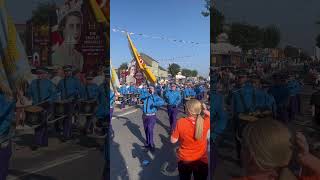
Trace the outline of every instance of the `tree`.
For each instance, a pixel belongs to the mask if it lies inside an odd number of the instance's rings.
[[[127,70],[128,68],[128,63],[122,63],[119,68],[119,70]]]
[[[191,73],[192,77],[196,77],[198,74],[197,70],[192,70]]]
[[[263,32],[258,26],[254,26],[246,24],[238,23],[233,23],[230,28],[230,31],[228,32],[229,40],[230,38],[230,43],[234,45],[239,46],[245,51],[250,50],[248,49],[258,48],[262,47],[263,41]]]
[[[32,22],[36,25],[40,25],[49,24],[51,20],[51,24],[56,24],[57,20],[56,12],[57,6],[55,2],[53,1],[49,2],[42,2],[38,4],[36,9],[32,12]]]
[[[319,34],[316,39],[316,45],[319,49],[320,47],[320,34]]]
[[[263,40],[262,45],[263,43],[263,48],[276,48],[280,42],[281,37],[280,32],[280,31],[276,26],[272,25],[272,26],[267,27],[263,29]]]
[[[178,64],[172,63],[174,64],[170,64],[168,68],[169,73],[174,77],[175,76],[179,73],[177,72],[180,72],[180,66]]]
[[[211,37],[210,41],[214,43],[216,43],[218,35],[222,33],[223,31],[223,30],[225,19],[224,15],[218,10],[217,9],[215,5],[214,0],[205,0],[205,6],[206,10],[202,12],[202,15],[206,17],[210,16],[210,35]]]
[[[188,77],[192,76],[192,71],[188,69],[185,68],[181,70],[182,75]]]
[[[284,48],[284,53],[286,57],[292,58],[296,58],[299,57],[299,50],[295,47],[288,45]]]

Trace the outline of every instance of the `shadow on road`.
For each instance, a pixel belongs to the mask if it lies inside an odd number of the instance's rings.
[[[168,138],[163,135],[160,135],[160,138],[163,145],[160,149],[156,149],[155,153],[153,153],[154,159],[148,165],[144,166],[142,165],[142,170],[139,174],[141,180],[147,180],[151,179],[158,180],[166,179],[167,180],[177,180],[178,178],[176,170],[177,165],[176,160],[175,146],[170,143]],[[140,147],[135,144],[133,144],[134,148],[133,153],[140,161],[141,165],[143,160],[151,160],[150,155],[145,152],[142,151]]]
[[[122,180],[128,180],[130,179],[128,175],[127,165],[119,149],[120,145],[112,140],[110,140],[110,179],[113,180],[121,179]]]
[[[12,176],[17,176],[19,177],[19,180],[59,180],[57,179],[49,176],[45,176],[37,174],[29,174],[24,176],[27,172],[25,172],[17,170],[9,170],[9,174]],[[20,177],[18,176],[22,176],[23,177]],[[8,180],[10,180],[9,178]]]
[[[127,126],[130,131],[135,137],[139,139],[142,144],[143,144],[145,143],[145,139],[142,134],[140,128],[140,126],[134,123],[132,123],[132,121],[127,118],[123,117],[119,117],[119,119],[121,118],[126,120],[126,121],[123,125],[123,126]]]

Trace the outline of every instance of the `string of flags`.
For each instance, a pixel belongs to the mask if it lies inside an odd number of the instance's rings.
[[[141,33],[130,32],[124,29],[114,28],[112,28],[113,33],[114,32],[118,32],[126,34],[127,32],[130,35],[135,35],[140,36],[146,38],[155,39],[164,40],[177,43],[191,44],[194,45],[201,45],[205,44],[209,45],[209,43],[202,43],[191,41],[183,40],[173,39],[175,38],[170,38],[162,36],[157,36],[149,35]]]

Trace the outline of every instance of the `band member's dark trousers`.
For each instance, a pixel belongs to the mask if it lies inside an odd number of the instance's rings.
[[[177,120],[178,109],[177,106],[168,105],[167,107],[169,119],[170,124],[171,132],[175,129]]]
[[[299,94],[296,95],[297,97],[298,111],[300,114],[301,112],[301,95]]]
[[[289,120],[292,121],[295,119],[295,115],[297,114],[299,106],[298,108],[298,100],[297,96],[290,96],[289,103]]]
[[[287,107],[283,106],[276,106],[278,107],[277,110],[277,119],[282,122],[284,123],[288,123],[289,121],[289,115]]]
[[[11,141],[7,141],[5,142],[1,142],[0,151],[0,180],[6,180],[7,174],[8,176],[9,168],[9,164],[12,153]],[[7,143],[9,144],[6,144]]]
[[[236,116],[234,119],[234,127],[235,133],[236,147],[237,155],[238,159],[240,159],[241,149],[241,143],[237,138],[238,135],[242,133],[241,132],[240,119],[239,120]]]
[[[179,179],[182,180],[191,180],[191,176],[193,173],[194,180],[206,180],[208,175],[208,164],[199,160],[197,161],[187,162],[179,161],[178,163]]]
[[[48,146],[48,133],[47,120],[48,114],[47,112],[43,112],[41,115],[41,117],[44,121],[39,127],[35,128],[35,144],[38,146]]]
[[[71,102],[68,107],[68,111],[66,112],[68,112],[67,116],[64,120],[63,125],[63,137],[66,138],[71,138],[72,134],[72,119],[74,111],[75,108],[73,104]]]
[[[210,152],[209,167],[210,171],[209,169],[209,178],[210,180],[214,178],[214,173],[217,166],[218,157],[216,147],[217,149],[218,145],[219,141],[217,141],[221,138],[217,138],[217,139],[214,143],[211,138],[210,141]]]
[[[122,100],[120,105],[120,109],[126,108],[125,107],[125,100]]]
[[[152,147],[156,146],[154,144],[153,137],[154,127],[156,123],[157,118],[156,115],[152,115],[148,116],[149,115],[143,115],[143,122],[146,138],[146,144],[151,147]]]

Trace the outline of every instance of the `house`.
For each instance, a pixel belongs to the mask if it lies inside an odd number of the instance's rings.
[[[160,66],[158,61],[155,60],[149,56],[143,53],[140,53],[140,55],[144,62],[158,80],[162,79],[166,79],[168,78],[168,74],[167,70]]]
[[[213,44],[212,42],[211,47],[212,47],[211,50],[212,55],[211,64],[213,64],[215,66],[229,66],[234,65],[239,66],[241,63],[241,53],[242,51],[240,47],[233,46],[233,45],[229,43],[228,35],[224,33],[221,33],[217,38],[217,43]]]

